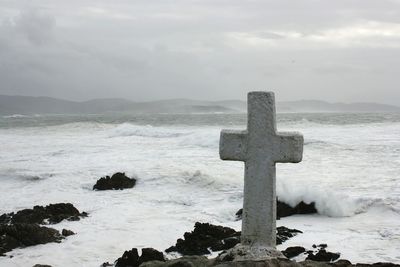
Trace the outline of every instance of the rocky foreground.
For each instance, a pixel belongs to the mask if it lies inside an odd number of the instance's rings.
[[[66,237],[74,234],[71,230],[63,229],[61,233],[57,230],[47,226],[50,224],[56,224],[64,220],[76,221],[88,215],[84,212],[79,212],[71,203],[58,203],[45,206],[36,206],[31,209],[27,209],[21,210],[15,213],[14,212],[1,215],[0,218],[0,256],[4,256],[5,253],[17,248],[21,248],[40,244],[44,244],[52,242],[61,242]]]
[[[167,249],[166,252],[177,252],[183,256],[177,259],[168,260],[163,252],[158,251],[152,248],[143,248],[140,256],[137,247],[127,251],[113,263],[103,263],[101,267],[189,267],[209,267],[213,266],[220,267],[293,267],[326,267],[330,266],[344,267],[350,266],[367,267],[371,266],[380,267],[400,267],[400,265],[388,263],[364,264],[353,264],[349,261],[340,259],[340,253],[329,252],[326,244],[315,245],[311,248],[307,249],[302,247],[290,247],[281,252],[285,257],[263,261],[246,261],[234,262],[229,255],[229,249],[235,247],[240,241],[240,233],[230,228],[204,223],[197,222],[193,231],[185,233],[183,238],[178,239],[175,245]],[[277,227],[277,241],[279,244],[284,242],[290,238],[302,233],[301,231],[284,227]],[[220,252],[218,257],[209,260],[205,255],[209,255],[213,252]],[[306,260],[299,262],[293,261],[297,257],[301,257]]]

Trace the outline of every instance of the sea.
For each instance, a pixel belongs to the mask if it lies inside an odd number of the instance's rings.
[[[207,222],[240,230],[241,222],[236,220],[235,213],[243,206],[243,162],[222,161],[219,157],[219,139],[221,129],[244,129],[246,125],[246,114],[110,114],[83,115],[25,115],[0,116],[0,214],[52,203],[68,202],[89,213],[88,217],[75,222],[66,221],[50,226],[60,230],[67,228],[77,233],[58,243],[51,243],[13,250],[0,259],[0,267],[29,267],[35,264],[48,264],[54,266],[99,266],[104,262],[112,262],[122,255],[125,250],[148,247],[164,250],[174,244],[186,232],[192,230],[196,221]],[[284,217],[277,221],[277,225],[301,230],[303,233],[278,246],[281,251],[290,246],[302,246],[310,250],[313,244],[328,244],[327,251],[341,252],[341,258],[357,263],[391,262],[400,264],[400,113],[290,113],[277,115],[278,131],[299,131],[305,136],[303,162],[296,164],[277,164],[277,194],[280,200],[294,206],[301,201],[308,203],[315,202],[319,214]],[[123,172],[138,180],[133,189],[110,191],[92,191],[97,179],[116,172]]]

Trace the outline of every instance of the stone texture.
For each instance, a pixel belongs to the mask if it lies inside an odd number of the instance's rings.
[[[221,159],[226,160],[245,161],[245,167],[244,196],[241,243],[248,246],[268,247],[275,248],[276,244],[276,206],[275,163],[299,162],[302,160],[303,144],[303,139],[302,135],[295,133],[277,133],[276,126],[274,93],[269,92],[250,92],[248,95],[248,119],[247,130],[243,131],[230,131],[224,130],[221,132],[220,145],[220,155]]]

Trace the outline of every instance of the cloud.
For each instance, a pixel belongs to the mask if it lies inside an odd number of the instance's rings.
[[[208,99],[244,98],[249,89],[273,89],[281,99],[286,100],[310,98],[337,101],[366,101],[371,100],[399,104],[400,94],[396,83],[399,74],[400,42],[400,3],[396,1],[351,0],[345,1],[302,0],[298,1],[244,0],[164,0],[144,1],[122,0],[111,1],[101,0],[40,1],[5,0],[0,3],[0,94],[46,95],[79,100],[103,97],[119,97],[137,100],[146,100],[178,97]]]
[[[13,25],[16,31],[22,34],[31,42],[36,45],[41,45],[46,43],[50,41],[53,36],[53,31],[55,27],[56,23],[55,18],[41,11],[32,9],[34,10],[21,11],[20,15],[13,19]]]

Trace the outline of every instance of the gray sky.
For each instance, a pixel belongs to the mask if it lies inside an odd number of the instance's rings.
[[[0,94],[46,96],[77,100],[114,97],[131,99],[136,101],[171,98],[218,99],[244,99],[248,90],[274,90],[279,100],[317,99],[350,102],[358,101],[379,102],[400,105],[400,0],[219,0],[142,0],[107,0],[0,0]]]

